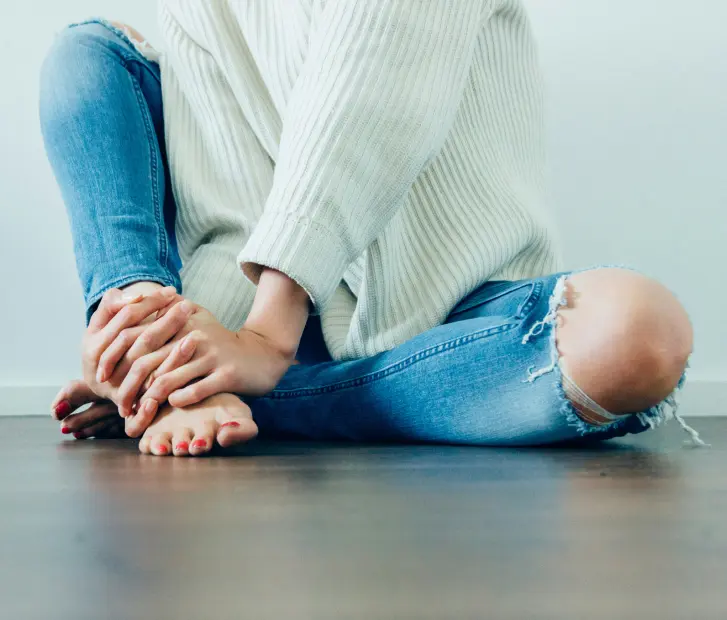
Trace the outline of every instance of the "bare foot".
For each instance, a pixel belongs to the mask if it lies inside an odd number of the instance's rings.
[[[257,435],[258,429],[252,418],[251,409],[234,394],[218,394],[204,400],[200,403],[183,408],[175,408],[168,404],[161,407],[154,420],[143,434],[139,444],[139,450],[144,454],[186,456],[200,456],[210,451],[215,442],[222,447],[228,447],[251,440]]]

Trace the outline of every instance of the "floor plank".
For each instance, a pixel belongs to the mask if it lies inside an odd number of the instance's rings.
[[[596,449],[530,449],[506,450],[427,446],[362,446],[292,443],[254,444],[234,458],[181,459],[140,456],[131,441],[81,442],[63,439],[50,419],[0,417],[0,457],[0,598],[3,618],[52,620],[181,618],[328,619],[604,619],[727,618],[727,472],[726,419],[689,419],[714,446],[704,450],[682,448],[683,435],[676,424],[632,439],[614,441]]]

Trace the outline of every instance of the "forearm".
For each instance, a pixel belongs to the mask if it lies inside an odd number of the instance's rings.
[[[269,340],[283,355],[292,359],[297,351],[309,314],[310,305],[309,296],[303,288],[282,272],[266,267],[261,274],[252,308],[242,329],[255,332]]]

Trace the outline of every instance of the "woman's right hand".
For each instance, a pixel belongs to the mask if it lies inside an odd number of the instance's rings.
[[[171,341],[185,325],[194,308],[193,304],[182,300],[173,287],[165,287],[146,295],[126,295],[120,289],[111,289],[105,293],[99,306],[93,315],[82,340],[82,360],[83,378],[90,389],[100,397],[118,403],[116,396],[119,388],[134,362],[141,360],[140,365],[152,372],[165,360],[173,345]],[[119,407],[122,418],[131,414],[131,407]],[[158,313],[160,317],[152,322],[143,323]],[[153,407],[159,403],[152,403],[146,407]]]

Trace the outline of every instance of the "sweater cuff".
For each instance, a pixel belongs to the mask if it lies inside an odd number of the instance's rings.
[[[270,212],[263,215],[256,225],[251,236],[238,256],[238,263],[247,279],[257,286],[264,267],[274,268],[297,282],[308,294],[312,303],[311,315],[318,315],[323,312],[339,284],[346,269],[351,261],[335,234],[326,227],[312,221],[306,216],[293,216],[289,214]]]

